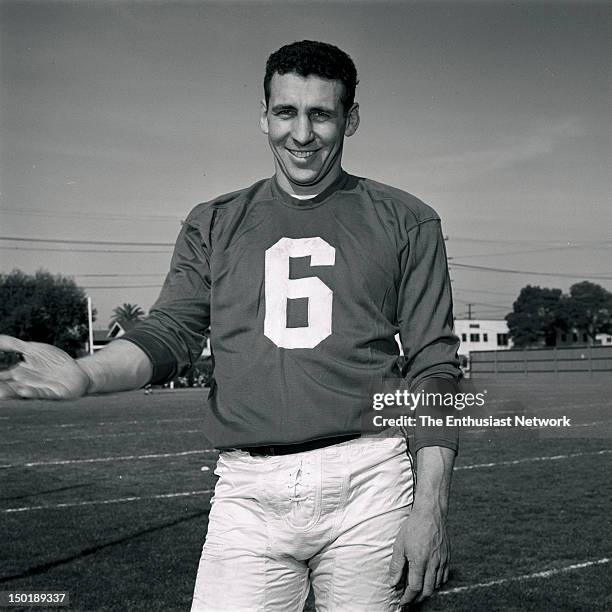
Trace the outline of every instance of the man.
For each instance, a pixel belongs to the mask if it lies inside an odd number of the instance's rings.
[[[449,553],[446,523],[451,472],[457,446],[456,429],[416,427],[415,439],[418,485],[414,491],[412,462],[403,437],[360,435],[372,401],[371,392],[398,373],[395,334],[399,331],[407,361],[406,379],[413,389],[452,387],[459,374],[448,272],[439,218],[431,208],[400,190],[347,174],[341,167],[344,138],[354,135],[359,125],[359,105],[354,101],[357,73],[350,57],[332,45],[304,40],[281,48],[267,60],[260,124],[274,156],[275,176],[195,207],[183,225],[162,293],[144,322],[96,355],[75,361],[53,347],[5,338],[0,343],[0,349],[22,352],[24,362],[0,375],[3,396],[62,398],[131,389],[165,381],[185,371],[199,355],[209,325],[216,372],[205,413],[207,438],[220,450],[217,482],[194,595],[193,610],[301,610],[311,583],[319,610],[383,612],[426,598],[448,578]]]

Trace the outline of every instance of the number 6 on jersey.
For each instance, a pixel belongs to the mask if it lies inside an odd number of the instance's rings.
[[[299,348],[313,348],[332,333],[332,306],[333,294],[331,289],[317,277],[289,279],[290,258],[311,256],[311,266],[333,266],[335,262],[335,249],[320,237],[295,239],[284,237],[265,251],[265,306],[264,335],[274,342],[278,347],[290,349]],[[287,328],[287,299],[308,298],[308,326]]]

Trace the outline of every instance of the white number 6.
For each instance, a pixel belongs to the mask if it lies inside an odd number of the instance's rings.
[[[320,237],[293,239],[284,237],[265,251],[265,307],[264,334],[279,347],[288,349],[301,348],[313,348],[332,333],[332,304],[333,294],[331,289],[317,277],[289,279],[290,258],[311,256],[311,266],[332,266],[335,262],[335,249]],[[308,298],[308,325],[304,327],[287,328],[287,299]]]

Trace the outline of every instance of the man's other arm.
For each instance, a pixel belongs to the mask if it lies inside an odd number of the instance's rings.
[[[431,218],[412,229],[402,258],[403,272],[398,299],[398,323],[407,364],[407,381],[412,391],[455,393],[460,373],[457,354],[458,340],[453,331],[452,299],[445,247],[439,220]],[[407,584],[401,600],[402,604],[422,600],[428,597],[448,579],[450,556],[450,548],[446,525],[451,480],[454,460],[458,447],[458,431],[456,427],[438,426],[423,426],[417,418],[414,446],[417,462],[416,490],[411,514],[402,526],[394,547],[390,572],[392,585],[400,582],[405,565],[408,565]],[[438,405],[421,406],[416,415],[427,415],[438,418],[453,409]]]

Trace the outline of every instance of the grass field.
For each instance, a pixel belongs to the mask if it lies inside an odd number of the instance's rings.
[[[0,514],[1,518],[0,591],[30,590],[70,591],[71,610],[189,610],[192,587],[206,529],[216,453],[204,445],[201,418],[203,390],[136,392],[64,402],[4,402],[0,408]],[[569,416],[573,427],[562,430],[518,430],[464,429],[454,477],[450,523],[453,551],[452,577],[443,591],[417,609],[425,611],[452,610],[612,610],[612,417],[608,383],[556,381],[552,387],[533,380],[508,385],[493,403],[501,415],[516,410],[517,389],[522,390],[521,411],[527,416]],[[305,610],[314,610],[310,599]]]

